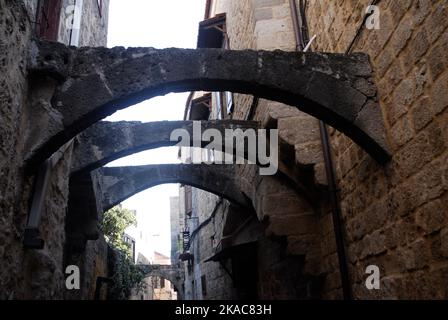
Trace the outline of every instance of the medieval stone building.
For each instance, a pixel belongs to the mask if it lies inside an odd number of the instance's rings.
[[[325,1],[321,0],[207,0],[204,20],[199,24],[198,49],[105,48],[109,1],[51,0],[0,0],[0,259],[0,299],[97,299],[106,297],[111,271],[111,254],[99,227],[103,212],[143,190],[165,183],[181,183],[179,197],[172,198],[172,266],[142,265],[146,275],[170,280],[182,299],[323,299],[448,298],[448,60],[445,53],[448,42],[448,4],[442,0]],[[190,91],[183,121],[142,123],[99,121],[116,111],[161,94]],[[254,133],[255,145],[267,139],[278,170],[272,175],[261,174],[268,164],[263,157],[251,158],[251,152],[231,155],[231,163],[219,164],[225,149],[230,141],[210,142],[209,137],[194,135],[197,128],[224,135],[229,129]],[[102,167],[113,160],[144,150],[179,144],[171,136],[180,129],[187,133],[180,155],[184,163],[127,167]],[[65,269],[69,264],[81,268],[80,290],[66,290]],[[379,289],[366,286],[367,270],[379,271]],[[251,147],[243,139],[239,146]]]
[[[373,68],[372,78],[357,83],[357,89],[378,101],[391,159],[385,164],[378,163],[338,130],[328,127],[328,143],[324,138],[326,130],[317,119],[289,106],[250,95],[198,92],[191,95],[185,114],[188,120],[233,119],[258,122],[264,127],[278,127],[280,140],[280,172],[283,165],[288,168],[286,174],[293,182],[291,187],[285,179],[269,182],[265,196],[260,189],[257,195],[267,208],[263,210],[236,207],[221,197],[187,186],[180,188],[180,217],[185,217],[185,227],[177,239],[185,239],[179,253],[185,272],[185,296],[190,299],[257,298],[267,299],[304,298],[342,298],[344,293],[342,281],[346,282],[345,296],[359,298],[447,298],[446,226],[447,220],[447,103],[447,58],[443,53],[448,43],[447,20],[447,5],[442,1],[375,1],[376,7],[369,8],[370,1],[289,1],[285,0],[259,1],[239,1],[207,0],[205,19],[199,24],[198,48],[209,48],[301,51],[312,40],[311,49],[315,51],[342,53],[362,52],[368,54]],[[365,284],[367,266],[378,266],[381,277],[380,290],[369,290]],[[296,180],[309,182],[304,192],[293,186]],[[335,228],[340,230],[343,243],[342,253],[335,237]],[[194,152],[186,150],[183,157],[184,162],[190,162]],[[375,13],[377,21],[365,19],[366,12]],[[375,81],[378,93],[364,86]],[[334,211],[340,211],[340,222],[335,222]],[[243,170],[236,175],[243,176],[254,174]],[[325,157],[326,150],[330,150],[332,160]],[[206,159],[209,152],[203,150]]]
[[[0,299],[32,299],[94,298],[98,276],[107,277],[107,245],[96,229],[96,224],[84,229],[95,242],[76,241],[76,234],[65,228],[68,217],[68,203],[75,199],[81,190],[86,191],[89,199],[76,205],[85,214],[98,214],[94,201],[94,184],[75,186],[69,179],[74,140],[67,144],[45,164],[40,162],[34,171],[27,172],[24,163],[30,140],[41,132],[49,130],[48,119],[57,115],[51,111],[51,103],[44,91],[55,85],[54,80],[46,75],[32,75],[28,68],[28,60],[32,39],[41,39],[73,46],[106,46],[109,0],[95,1],[63,0],[38,0],[10,1],[0,1],[1,84],[0,89],[0,143],[1,201],[0,253],[2,264],[0,271]],[[69,260],[76,260],[83,274],[81,289],[75,293],[65,291],[65,266],[70,264]],[[83,248],[80,252],[69,247],[77,242]],[[32,221],[31,216],[36,213],[42,217]],[[46,120],[40,121],[38,115],[45,115]]]

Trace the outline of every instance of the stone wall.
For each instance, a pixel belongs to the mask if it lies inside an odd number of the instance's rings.
[[[190,235],[195,234],[191,239],[190,250],[194,257],[192,263],[194,266],[190,272],[185,265],[186,299],[232,299],[231,283],[230,280],[222,267],[212,262],[204,262],[214,254],[214,250],[222,234],[222,220],[225,214],[223,200],[213,194],[197,189],[192,189],[193,201],[192,200],[193,207],[192,218],[188,223],[190,227]],[[202,276],[206,278],[207,296],[202,296]],[[199,226],[212,216],[210,222],[206,224],[199,229]]]
[[[340,193],[348,252],[350,275],[355,298],[446,298],[448,294],[445,283],[448,266],[448,218],[446,209],[448,182],[448,125],[447,60],[444,54],[447,48],[447,4],[443,1],[384,0],[379,2],[380,14],[380,30],[370,30],[362,26],[359,39],[354,42],[352,52],[364,52],[370,55],[375,72],[378,94],[392,155],[391,162],[382,168],[347,137],[330,128],[332,148]],[[288,0],[221,1],[214,6],[214,13],[227,12],[227,29],[232,49],[257,48],[295,50]],[[318,222],[315,236],[303,225],[307,236],[300,235],[301,230],[287,230],[287,225],[293,229],[301,224],[286,221],[276,204],[282,196],[272,193],[272,211],[275,215],[268,228],[275,235],[288,235],[287,248],[298,257],[305,252],[310,261],[297,265],[309,274],[324,275],[322,294],[324,298],[342,298],[333,226],[328,199],[324,191],[315,204],[315,216]],[[326,180],[317,120],[283,104],[261,100],[253,117],[265,126],[279,128],[280,141],[287,149],[293,147],[293,162],[283,159],[287,167],[297,167],[306,173],[312,167],[315,185],[325,191]],[[360,27],[370,0],[317,1],[308,1],[307,15],[310,36],[318,35],[312,47],[313,51],[346,52]],[[381,290],[367,290],[364,284],[366,267],[372,264],[379,266],[381,271]],[[234,119],[246,119],[253,101],[251,96],[237,95]],[[276,297],[276,292],[262,287],[262,297]],[[275,282],[275,276],[264,280],[268,283]],[[296,209],[294,220],[301,209]],[[210,231],[203,231],[207,238]]]
[[[33,114],[39,110],[44,113],[47,109],[44,100],[45,96],[55,87],[51,80],[43,79],[36,81],[27,77],[27,69],[28,46],[33,33],[36,6],[34,1],[24,1],[0,0],[0,70],[3,76],[0,81],[0,175],[2,179],[0,183],[0,256],[2,267],[0,271],[0,299],[63,299],[65,294],[64,254],[65,236],[65,218],[68,202],[69,178],[72,149],[69,145],[62,157],[53,167],[45,197],[40,226],[40,236],[46,242],[43,250],[26,250],[23,246],[24,231],[34,191],[36,172],[25,171],[23,159],[28,137],[34,134],[28,130],[30,122],[34,120]],[[86,259],[90,259],[88,271],[85,276],[89,285],[83,298],[93,298],[94,283],[96,276],[104,272],[104,268],[100,266],[101,254],[97,251],[104,249],[104,242],[98,241],[86,251]],[[41,127],[44,131],[47,124],[41,123]]]
[[[91,46],[107,46],[108,15],[109,7],[109,0],[103,0],[102,14],[100,16],[100,11],[96,0],[84,0],[80,2],[79,0],[62,0],[62,8],[60,17],[58,41],[67,45],[70,45],[70,39],[73,35],[71,29],[67,28],[67,21],[70,21],[73,13],[70,9],[70,7],[76,4],[79,8],[82,4],[82,10],[81,15],[78,46],[80,47]]]
[[[21,134],[21,123],[23,116],[23,105],[26,100],[27,89],[26,72],[26,62],[27,46],[31,33],[31,26],[27,11],[18,1],[0,0],[0,6],[2,14],[0,21],[0,68],[2,75],[0,82],[0,174],[2,178],[0,184],[0,210],[1,214],[0,233],[0,255],[2,263],[2,268],[0,272],[0,298],[3,299],[19,297],[23,297],[23,274],[20,273],[24,255],[20,240],[23,233],[23,225],[26,218],[26,208],[21,201],[21,194],[28,195],[31,181],[24,179],[19,165],[11,166],[12,163],[20,164],[21,154],[20,140]]]
[[[268,220],[266,231],[260,231],[256,239],[261,252],[271,252],[269,256],[259,255],[259,280],[258,297],[268,299],[279,299],[294,298],[301,294],[298,289],[289,286],[310,284],[307,278],[317,276],[320,271],[317,267],[320,247],[316,245],[316,213],[304,197],[285,184],[280,184],[274,179],[267,179],[258,196],[261,207],[256,209],[260,220]],[[245,0],[243,1],[214,1],[212,15],[223,12],[227,13],[227,30],[231,49],[256,49],[271,50],[280,49],[293,51],[295,46],[292,21],[288,0],[265,1]],[[292,154],[285,164],[293,167],[298,165],[307,169],[319,166],[321,177],[323,172],[322,156],[319,139],[318,122],[313,118],[292,107],[272,101],[260,100],[253,116],[265,127],[278,127],[281,142]],[[212,286],[214,295],[203,298],[237,298],[236,290],[230,290],[234,285],[225,270],[217,262],[207,262],[197,266],[207,280],[207,284]],[[211,256],[222,238],[222,228],[213,223],[203,228],[197,240],[200,246],[201,259],[206,258],[204,252]],[[247,119],[255,97],[239,94],[235,94],[235,108],[232,119]],[[201,213],[210,213],[213,208],[209,206],[217,201],[198,190],[195,203]],[[252,179],[256,173],[244,169],[238,174],[246,178],[248,184],[258,183]],[[229,214],[228,208],[224,208],[221,219],[225,222]],[[319,177],[318,183],[325,184],[325,178]],[[216,108],[216,101],[212,95],[213,108]],[[199,224],[207,218],[199,216]],[[283,208],[278,207],[279,203],[283,203]],[[250,228],[242,234],[249,232]]]
[[[79,46],[107,46],[107,32],[108,28],[109,8],[109,4],[110,0],[102,0],[103,7],[101,17],[98,9],[97,1],[84,0],[83,7],[82,21],[80,35],[80,39]]]
[[[358,147],[340,133],[332,131],[333,150],[341,194],[351,276],[354,294],[358,298],[399,298],[403,299],[428,298],[446,299],[448,295],[446,280],[448,269],[447,242],[448,212],[445,207],[448,202],[448,149],[448,93],[447,89],[448,77],[446,53],[448,42],[448,4],[444,1],[428,1],[384,0],[379,3],[380,13],[380,30],[370,30],[363,26],[359,39],[354,45],[353,52],[365,52],[369,54],[375,71],[381,107],[393,158],[386,167],[380,167]],[[314,51],[346,52],[360,25],[369,0],[358,1],[311,1],[307,13],[311,35],[317,34]],[[340,297],[339,274],[330,270],[337,270],[330,217],[325,213],[321,218],[322,231],[323,270],[330,273],[325,288],[327,298]],[[366,266],[376,264],[382,272],[381,290],[367,290],[364,284]]]
[[[206,262],[204,261],[213,256],[219,241],[222,237],[222,232],[226,211],[228,206],[228,202],[213,195],[202,192],[202,194],[198,196],[203,198],[197,202],[202,205],[200,212],[200,221],[202,222],[211,217],[215,209],[216,211],[210,223],[200,230],[194,240],[199,245],[198,256],[195,255],[195,261],[200,262],[200,275],[196,281],[197,285],[197,291],[202,291],[202,282],[205,278],[206,294],[202,298],[207,300],[224,299],[230,299],[234,298],[234,293],[232,289],[232,284],[230,276],[226,272],[218,263],[210,261]]]
[[[179,245],[180,234],[181,234],[183,228],[182,225],[184,219],[181,218],[179,202],[179,197],[170,197],[170,221],[171,243],[171,255],[170,257],[173,264],[175,264],[177,261],[179,253],[181,253],[182,250]]]
[[[227,32],[230,42],[230,49],[246,49],[295,51],[296,46],[289,2],[285,0],[259,0],[227,1],[217,0],[212,15],[224,12],[227,14]],[[264,126],[275,127],[279,129],[280,140],[292,150],[293,156],[286,165],[314,167],[316,183],[326,184],[320,139],[318,121],[310,116],[292,107],[279,103],[262,99],[255,103],[253,96],[235,94],[235,108],[231,118],[247,120],[251,112],[253,119],[261,122]]]

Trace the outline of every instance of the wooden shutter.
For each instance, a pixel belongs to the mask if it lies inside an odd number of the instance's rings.
[[[38,14],[37,35],[41,38],[52,41],[58,41],[59,26],[62,4],[62,0],[41,0],[38,10]]]

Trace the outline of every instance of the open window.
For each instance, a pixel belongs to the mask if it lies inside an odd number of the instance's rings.
[[[135,239],[126,234],[124,234],[123,237],[123,242],[124,242],[129,245],[129,246],[131,250],[132,257],[132,261],[135,261],[136,251],[136,243]]]
[[[197,47],[200,48],[224,48],[226,45],[227,32],[226,31],[226,15],[224,12],[223,14],[219,14],[212,18],[207,19],[199,23],[199,27]]]
[[[189,118],[191,120],[208,120],[210,115],[211,105],[211,95],[212,94],[208,93],[191,101],[190,111]]]

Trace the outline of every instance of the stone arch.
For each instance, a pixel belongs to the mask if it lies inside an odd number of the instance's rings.
[[[320,119],[344,133],[363,148],[378,161],[383,163],[389,159],[384,132],[382,115],[376,97],[376,89],[373,83],[372,71],[367,54],[296,53],[298,52],[206,49],[178,49],[174,48],[158,50],[153,48],[75,48],[56,43],[37,41],[30,48],[29,70],[33,75],[50,76],[59,81],[53,88],[50,116],[41,115],[42,119],[34,119],[33,126],[41,127],[45,121],[47,130],[31,130],[40,134],[30,136],[27,146],[28,152],[25,160],[30,165],[40,163],[77,134],[91,125],[116,111],[150,98],[172,92],[199,91],[229,91],[252,95],[294,106],[307,113]]]
[[[193,136],[193,121],[166,121],[142,123],[140,122],[109,122],[101,121],[90,127],[81,133],[78,137],[79,143],[75,149],[72,162],[72,174],[81,173],[93,170],[99,168],[112,161],[125,156],[145,150],[176,145],[178,141],[170,141],[170,134],[176,129],[184,129],[190,133],[190,144],[192,147],[194,143]],[[222,120],[216,121],[201,121],[201,127],[202,133],[207,129],[215,129],[222,133],[223,138],[227,129],[258,129],[258,122],[250,121]],[[202,148],[210,142],[201,140],[197,142]]]
[[[249,206],[250,202],[238,183],[235,165],[206,165],[202,164],[198,165],[190,164],[163,164],[161,165],[129,166],[130,167],[107,167],[99,169],[102,179],[103,198],[102,196],[103,211],[106,211],[122,202],[132,196],[140,192],[160,184],[175,183],[183,183],[215,194],[223,197],[236,204],[243,206]]]
[[[182,271],[178,268],[172,265],[165,265],[151,264],[149,265],[138,265],[141,271],[144,271],[145,277],[159,277],[165,279],[169,281],[173,284],[176,289],[178,293],[178,299],[181,300],[183,299],[184,295],[182,288],[182,284],[184,280],[184,275]]]
[[[259,222],[258,227],[262,227],[267,236],[278,237],[286,240],[288,253],[303,256],[306,262],[312,264],[318,250],[316,243],[318,238],[319,218],[314,202],[307,199],[303,192],[294,188],[286,180],[276,176],[259,176],[257,165],[224,165],[166,164],[129,167],[103,168],[96,171],[101,178],[103,188],[103,209],[106,210],[138,192],[155,185],[163,183],[178,182],[186,176],[188,180],[184,180],[189,184],[216,194],[219,194],[233,202],[237,206],[231,206],[234,210],[232,214],[238,216],[230,222],[226,220],[226,224],[233,224],[232,236],[237,228],[248,221],[248,217],[254,213]],[[227,245],[236,245],[247,238],[240,239],[233,239]]]
[[[271,214],[272,208],[270,204],[271,194],[293,192],[306,202],[312,212],[314,202],[311,194],[307,193],[289,180],[284,178],[280,173],[275,176],[259,176],[258,171],[258,165],[243,165],[169,164],[159,164],[157,165],[129,166],[125,167],[105,167],[97,170],[102,190],[102,210],[106,211],[134,195],[157,185],[171,183],[183,183],[218,195],[241,207],[253,208],[257,214],[258,218],[262,220]]]
[[[177,142],[170,141],[170,133],[176,129],[183,129],[190,134],[190,146],[199,145],[203,148],[207,148],[209,143],[201,136],[199,141],[194,141],[193,128],[193,121],[163,121],[142,123],[125,121],[115,122],[100,121],[82,132],[77,138],[77,143],[73,153],[71,173],[72,177],[81,176],[114,160],[140,151],[175,145]],[[255,138],[258,142],[258,135],[259,123],[255,121],[227,120],[213,120],[209,121],[197,121],[202,133],[209,128],[219,131],[224,138],[226,129],[239,129],[245,132],[250,129],[256,130]],[[281,151],[278,160],[278,170],[288,179],[305,192],[311,193],[315,186],[311,184],[308,176],[310,172],[295,166],[287,166]],[[257,161],[258,155],[249,154],[247,141],[245,144],[245,152],[244,157],[247,159],[251,157]],[[226,140],[222,139],[222,151],[226,149]],[[279,149],[284,150],[280,144]],[[234,149],[232,154],[236,154]]]

